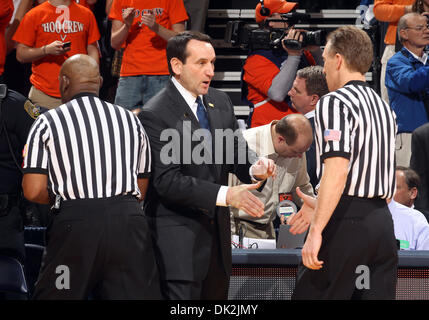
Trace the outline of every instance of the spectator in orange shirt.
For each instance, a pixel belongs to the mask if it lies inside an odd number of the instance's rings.
[[[91,10],[83,7],[70,0],[49,0],[30,10],[24,17],[12,39],[18,43],[17,50],[17,59],[22,63],[32,62],[32,74],[30,78],[31,86],[29,97],[34,103],[49,108],[54,108],[62,104],[60,97],[58,76],[62,63],[69,57],[79,53],[88,54],[99,63],[99,52],[97,42],[100,36],[95,18]],[[69,48],[64,44],[70,43]]]
[[[163,88],[169,77],[166,53],[167,40],[185,30],[185,23],[188,17],[182,0],[114,0],[110,12],[109,17],[112,21],[111,45],[116,50],[124,47],[120,77],[116,94],[115,103],[131,110],[141,106]]]
[[[389,23],[387,31],[384,39],[385,47],[381,61],[382,69],[381,67],[380,87],[382,99],[389,103],[389,99],[385,83],[385,78],[387,62],[395,53],[395,49],[397,26],[399,20],[403,15],[412,11],[412,5],[415,0],[375,0],[373,12],[377,20]]]
[[[31,9],[36,6],[48,0],[19,0],[18,5],[15,9],[15,14],[11,17],[14,19],[10,21],[10,25],[7,29],[6,34],[7,54],[15,48],[15,43],[11,40],[24,15]],[[98,0],[73,0],[78,4],[82,5],[92,10],[92,8]],[[15,4],[16,6],[16,1]]]
[[[6,54],[6,44],[5,35],[6,29],[13,14],[14,9],[13,0],[2,0],[0,3],[0,83],[3,83],[3,78],[4,66]]]
[[[20,22],[25,14],[35,5],[40,4],[35,0],[20,0],[19,3],[14,2],[13,14],[12,15],[6,30],[6,40],[7,56],[15,47],[15,43],[12,38]],[[13,3],[13,0],[9,1]]]

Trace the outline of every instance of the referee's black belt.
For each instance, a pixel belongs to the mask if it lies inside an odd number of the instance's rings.
[[[386,201],[386,199],[379,196],[368,198],[370,197],[363,197],[347,195],[343,194],[340,198],[353,200],[368,201]]]
[[[126,195],[118,195],[110,197],[98,198],[94,198],[74,199],[66,200],[62,199],[60,207],[67,207],[81,204],[85,205],[89,205],[93,204],[95,205],[108,202],[112,202],[128,200],[136,200],[137,202],[137,197],[134,195],[128,194],[124,194]]]

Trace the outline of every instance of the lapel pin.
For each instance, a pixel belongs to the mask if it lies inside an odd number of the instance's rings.
[[[213,104],[209,102],[208,105],[212,108],[214,108],[214,104]]]

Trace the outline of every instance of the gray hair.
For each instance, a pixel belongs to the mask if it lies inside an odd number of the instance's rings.
[[[416,17],[420,17],[421,16],[420,14],[415,12],[411,12],[404,15],[399,19],[397,27],[397,36],[400,43],[403,43],[404,39],[403,40],[400,34],[401,31],[407,29],[408,27],[408,20]]]

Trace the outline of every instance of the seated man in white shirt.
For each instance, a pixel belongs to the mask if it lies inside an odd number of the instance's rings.
[[[388,201],[388,206],[393,218],[395,236],[399,243],[401,250],[429,250],[429,225],[426,219],[422,213],[414,209],[407,207],[392,200]]]
[[[412,169],[407,167],[401,166],[396,166],[396,172],[395,170],[396,180],[396,190],[394,196],[394,200],[399,203],[403,205],[417,210],[421,212],[429,223],[429,213],[423,208],[415,206],[415,202],[418,197],[420,197],[419,193],[419,189],[421,185],[421,180],[418,174]]]
[[[275,120],[268,124],[243,131],[243,136],[252,150],[260,157],[266,157],[274,161],[277,173],[275,178],[268,178],[262,190],[249,191],[264,203],[264,214],[260,217],[251,217],[242,210],[231,207],[231,219],[232,235],[235,235],[259,239],[276,239],[273,221],[277,215],[277,209],[280,203],[286,200],[291,200],[299,207],[303,201],[295,194],[298,186],[305,194],[315,197],[307,170],[305,153],[313,142],[313,134],[310,122],[301,114],[290,114],[279,120]],[[243,183],[234,175],[229,176],[229,186],[235,186]],[[240,235],[240,228],[245,231]],[[308,227],[310,217],[306,222]]]

